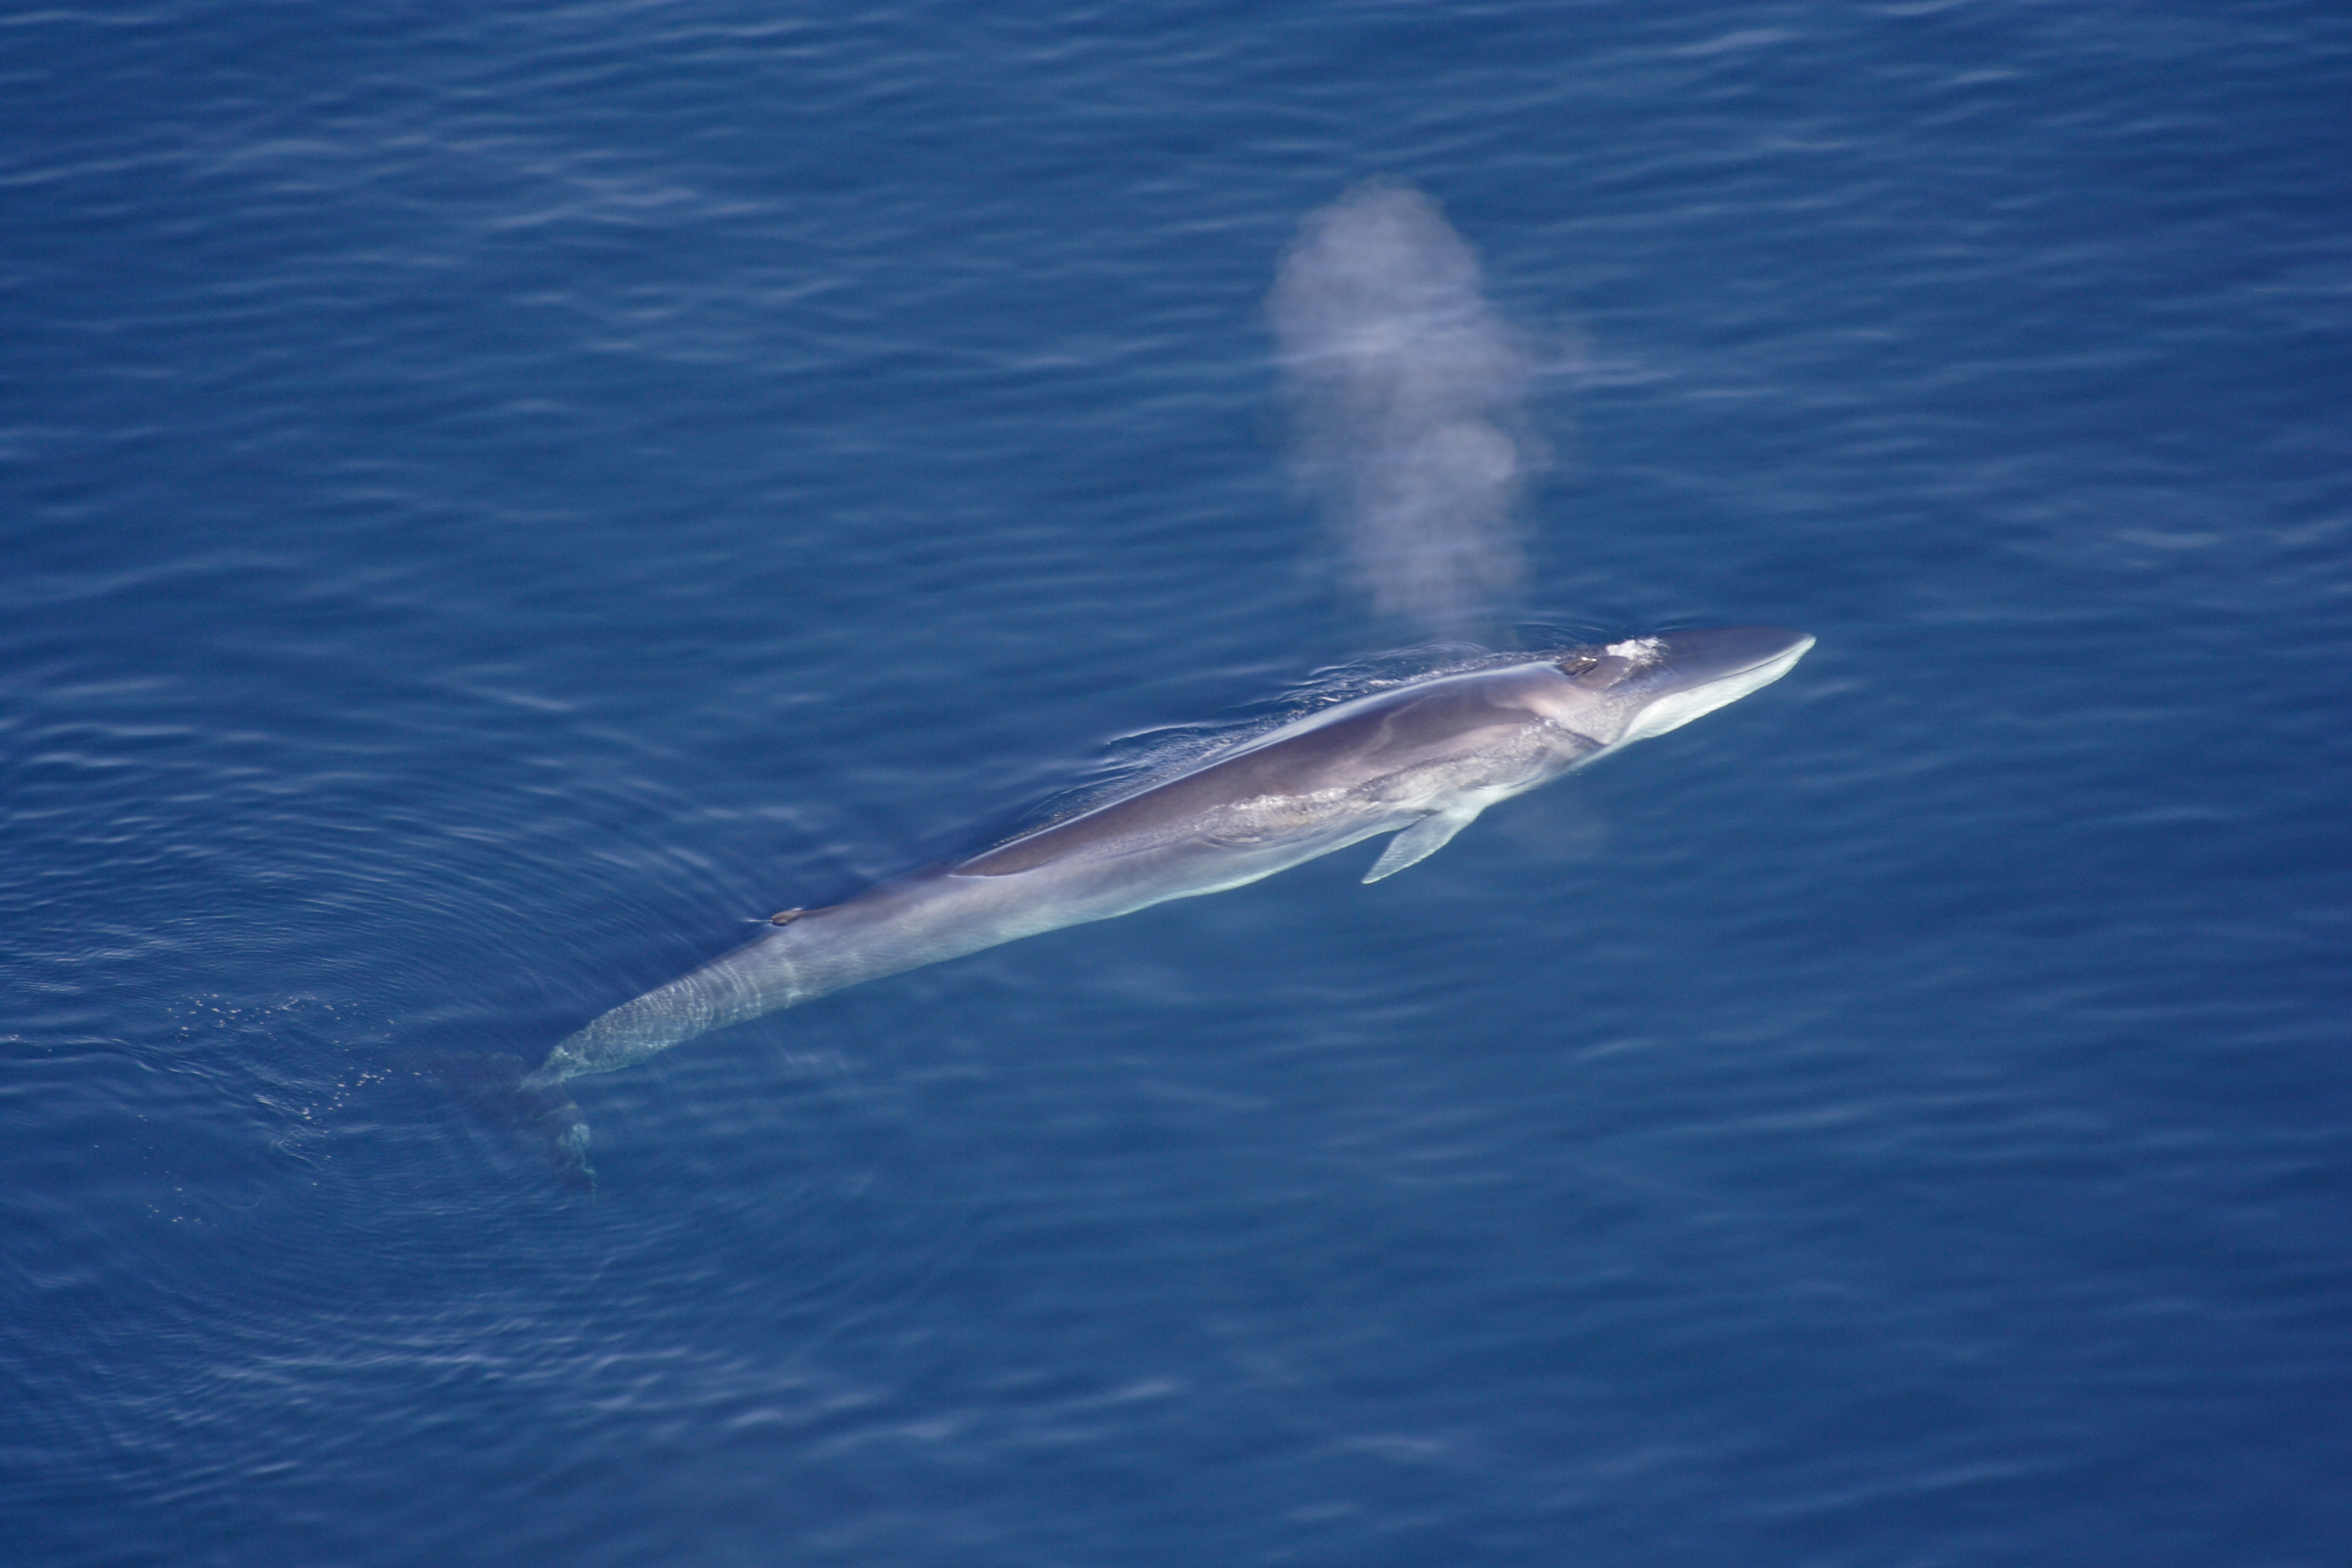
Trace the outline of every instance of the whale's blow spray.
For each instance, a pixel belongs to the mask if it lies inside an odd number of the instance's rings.
[[[1381,182],[1362,185],[1307,217],[1268,301],[1294,404],[1298,471],[1319,496],[1355,574],[1380,614],[1406,619],[1433,637],[1464,636],[1507,611],[1524,568],[1512,508],[1527,476],[1543,458],[1519,413],[1529,369],[1507,324],[1482,296],[1477,258],[1427,197],[1408,185]]]

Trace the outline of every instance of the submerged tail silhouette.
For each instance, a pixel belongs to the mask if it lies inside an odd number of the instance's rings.
[[[420,1070],[437,1081],[478,1119],[495,1127],[527,1130],[543,1148],[560,1180],[576,1190],[593,1192],[595,1175],[585,1156],[590,1133],[579,1107],[561,1081],[535,1080],[523,1059],[506,1053],[485,1056],[444,1056],[428,1060]]]

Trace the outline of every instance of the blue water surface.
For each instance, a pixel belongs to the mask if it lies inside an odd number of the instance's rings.
[[[1283,6],[156,4],[0,15],[0,1554],[23,1564],[1905,1564],[2324,1565],[2352,1561],[2352,1067],[2347,1067],[2352,368],[2352,17],[2323,4],[1308,4]],[[976,846],[1191,727],[1271,710],[1325,669],[1412,644],[1347,591],[1290,470],[1266,292],[1303,216],[1370,176],[1412,181],[1444,206],[1538,368],[1527,413],[1555,460],[1528,498],[1533,622],[1604,632],[1769,621],[1821,638],[1780,685],[1488,816],[1423,866],[1365,889],[1369,845],[1242,890],[1056,933],[846,993],[581,1083],[603,1184],[574,1192],[498,1096],[497,1068],[750,935],[754,921]]]

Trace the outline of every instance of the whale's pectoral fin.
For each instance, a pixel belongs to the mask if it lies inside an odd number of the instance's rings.
[[[1397,833],[1390,841],[1387,848],[1361,879],[1366,884],[1373,883],[1421,861],[1437,851],[1479,815],[1476,810],[1435,813]]]

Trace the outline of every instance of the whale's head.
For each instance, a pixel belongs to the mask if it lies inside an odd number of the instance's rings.
[[[1673,632],[1571,650],[1556,660],[1567,686],[1554,697],[1554,721],[1596,742],[1602,751],[1662,734],[1760,689],[1786,673],[1815,642],[1811,635],[1769,626],[1733,626]]]

